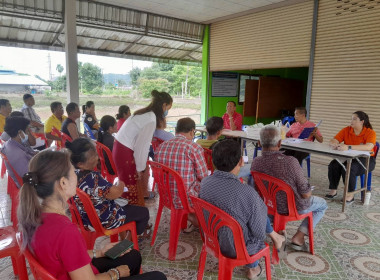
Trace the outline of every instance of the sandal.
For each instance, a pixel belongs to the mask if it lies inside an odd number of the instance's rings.
[[[147,225],[145,230],[142,234],[138,236],[139,241],[147,239],[150,239],[152,232],[152,225],[151,223]]]
[[[144,199],[148,200],[153,199],[156,197],[156,193],[152,191],[149,191],[148,194],[149,195],[145,197],[144,195]]]
[[[305,243],[301,245],[297,244],[293,242],[292,242],[290,246],[293,247],[291,248],[297,251],[307,251],[307,248]]]

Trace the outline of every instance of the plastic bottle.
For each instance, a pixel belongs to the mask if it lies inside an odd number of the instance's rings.
[[[369,205],[370,200],[371,196],[371,192],[369,192],[367,191],[365,195],[364,204],[365,205]]]

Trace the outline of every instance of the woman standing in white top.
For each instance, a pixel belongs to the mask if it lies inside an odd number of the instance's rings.
[[[152,94],[152,102],[146,107],[136,111],[133,116],[128,118],[124,123],[116,135],[113,150],[113,157],[118,173],[119,179],[124,182],[129,191],[122,195],[128,199],[130,204],[135,204],[144,206],[144,198],[149,196],[147,185],[144,179],[148,177],[149,173],[147,169],[147,162],[149,150],[154,131],[159,123],[163,121],[172,105],[173,99],[167,92],[159,92],[153,89]]]

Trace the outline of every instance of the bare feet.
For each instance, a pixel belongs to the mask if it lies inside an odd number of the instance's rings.
[[[284,242],[286,242],[286,240],[285,236],[274,231],[273,231],[269,234],[268,234],[272,240],[274,245],[277,250],[281,249]]]
[[[248,267],[246,276],[249,280],[253,280],[257,278],[261,273],[261,269],[260,265],[259,265],[254,268],[249,268]]]

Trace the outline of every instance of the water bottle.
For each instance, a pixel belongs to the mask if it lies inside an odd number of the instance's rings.
[[[370,200],[371,196],[371,192],[369,192],[367,191],[365,195],[364,204],[365,205],[369,205]]]

